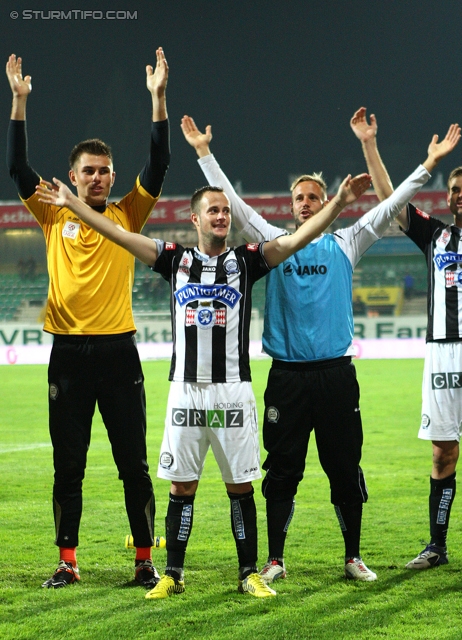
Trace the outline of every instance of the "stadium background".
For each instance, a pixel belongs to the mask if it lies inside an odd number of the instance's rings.
[[[332,193],[344,175],[365,170],[361,149],[348,124],[353,111],[363,104],[379,118],[379,147],[395,185],[423,159],[432,133],[444,134],[448,124],[460,118],[454,71],[460,60],[460,40],[452,11],[461,11],[458,3],[426,0],[382,3],[293,1],[272,4],[259,0],[250,4],[185,0],[167,4],[145,0],[67,4],[61,1],[3,3],[0,24],[4,61],[11,51],[24,58],[24,73],[31,73],[33,90],[27,109],[31,164],[46,178],[67,176],[67,155],[76,141],[97,135],[113,146],[117,176],[113,194],[115,199],[129,190],[147,152],[150,104],[145,85],[145,64],[153,62],[155,47],[163,45],[170,65],[168,102],[171,125],[172,160],[163,191],[166,201],[159,204],[144,233],[192,244],[195,235],[187,219],[187,195],[204,182],[192,151],[184,141],[178,124],[184,112],[194,116],[200,128],[212,122],[214,134],[212,149],[233,183],[244,196],[268,196],[264,213],[283,226],[290,227],[288,185],[295,174],[322,169]],[[425,266],[423,258],[396,227],[368,252],[356,270],[354,285],[366,305],[356,304],[357,332],[360,338],[422,337],[425,325]],[[0,175],[0,215],[0,347],[48,340],[39,330],[47,283],[44,244],[40,230],[19,207],[14,186],[5,169]],[[138,325],[143,324],[141,340],[168,340],[167,292],[163,282],[138,263],[133,300]],[[444,162],[418,201],[428,213],[445,213],[444,175],[460,161],[460,148]],[[357,208],[346,212],[335,225],[348,224],[375,200],[373,195],[364,197]],[[0,85],[1,110],[6,132],[11,96],[6,78]],[[255,318],[260,318],[264,303],[264,282],[255,288]],[[404,299],[404,277],[411,274],[415,287],[410,299]]]

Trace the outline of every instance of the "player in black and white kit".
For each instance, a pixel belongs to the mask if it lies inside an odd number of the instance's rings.
[[[284,552],[287,533],[294,513],[295,496],[304,473],[306,457],[311,433],[315,434],[320,463],[329,480],[331,498],[344,540],[345,578],[353,580],[374,581],[378,576],[365,565],[360,553],[360,542],[363,504],[369,496],[360,464],[363,438],[359,401],[359,387],[351,358],[354,353],[353,344],[352,277],[354,268],[366,250],[384,234],[393,219],[426,182],[440,158],[447,154],[459,139],[459,133],[452,128],[441,144],[431,143],[427,160],[406,179],[389,199],[370,210],[352,226],[322,235],[271,272],[266,281],[265,317],[262,341],[263,348],[273,359],[264,396],[263,444],[268,454],[263,466],[267,474],[261,485],[266,502],[268,541],[268,559],[260,574],[267,584],[286,576]],[[247,240],[255,242],[276,237],[287,232],[269,223],[240,198],[208,148],[212,138],[210,125],[202,134],[190,116],[182,117],[182,129],[188,143],[196,150],[201,168],[209,183],[222,186],[230,200],[236,225]],[[319,174],[304,175],[293,181],[291,206],[297,228],[318,215],[327,203],[326,185]]]
[[[207,452],[210,446],[218,462],[231,504],[231,521],[239,562],[239,591],[258,597],[275,596],[275,592],[262,579],[257,570],[257,523],[252,481],[261,477],[256,410],[251,384],[248,348],[252,284],[319,235],[348,203],[352,202],[367,189],[371,179],[367,173],[344,181],[335,197],[321,212],[292,235],[281,236],[270,241],[233,248],[226,248],[231,219],[229,200],[221,188],[208,186],[198,190],[191,199],[191,219],[198,233],[198,246],[186,248],[126,231],[103,215],[96,213],[75,197],[66,186],[56,180],[54,191],[49,183],[38,189],[41,200],[68,207],[94,229],[123,247],[164,276],[170,282],[174,349],[170,374],[171,384],[158,472],[159,477],[172,480],[166,522],[167,568],[159,583],[145,596],[150,599],[164,598],[184,591],[184,559],[193,521],[193,503]]]
[[[433,463],[430,481],[429,511],[430,519],[430,541],[422,552],[405,566],[409,569],[426,569],[448,563],[446,542],[450,513],[456,490],[456,466],[459,455],[459,444],[462,421],[462,298],[462,166],[451,171],[447,184],[447,202],[455,223],[449,226],[421,211],[411,204],[399,214],[398,220],[403,231],[413,240],[423,253],[427,262],[428,276],[427,308],[428,318],[425,361],[422,388],[422,414],[418,438],[432,441]],[[376,141],[377,123],[373,114],[368,124],[365,107],[355,113],[351,123],[353,130],[362,143],[369,171],[372,175],[376,192],[380,199],[388,197],[393,189],[390,179],[378,153]]]

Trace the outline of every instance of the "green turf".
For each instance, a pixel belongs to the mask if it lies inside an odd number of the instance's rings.
[[[228,639],[293,638],[334,639],[459,639],[462,635],[462,557],[459,501],[455,501],[449,539],[450,565],[420,573],[406,571],[402,566],[419,551],[428,534],[427,513],[430,445],[415,438],[419,422],[422,360],[358,361],[357,368],[362,391],[361,405],[365,436],[362,465],[367,479],[370,498],[364,509],[362,553],[367,564],[378,573],[378,582],[361,584],[346,582],[342,576],[343,542],[330,502],[327,482],[318,462],[314,442],[310,446],[305,477],[297,496],[295,516],[289,531],[286,554],[289,577],[275,585],[279,596],[262,600],[236,593],[237,567],[235,548],[230,529],[228,500],[213,457],[209,456],[195,503],[195,520],[186,561],[186,592],[164,601],[145,601],[143,589],[132,585],[134,552],[125,550],[124,537],[129,533],[122,494],[103,425],[98,416],[95,420],[84,488],[84,507],[78,555],[82,578],[80,584],[56,591],[40,589],[41,582],[50,575],[57,561],[51,510],[52,453],[48,440],[46,366],[0,366],[0,638],[5,640],[42,639],[130,639],[147,638],[173,640],[189,638]],[[167,390],[168,362],[144,363],[148,400],[148,440],[153,477],[162,434]],[[157,501],[156,534],[163,535],[169,483],[155,479]],[[255,392],[260,410],[269,362],[263,359],[252,363]],[[260,563],[266,555],[264,503],[256,482],[256,496],[259,519]],[[159,570],[165,563],[165,550],[153,551]]]

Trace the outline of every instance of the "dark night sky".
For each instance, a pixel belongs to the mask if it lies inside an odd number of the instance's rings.
[[[462,3],[450,0],[295,1],[167,0],[95,0],[83,2],[23,0],[6,2],[0,8],[1,47],[5,64],[10,52],[23,56],[23,71],[32,75],[33,90],[28,103],[29,152],[31,163],[44,177],[67,176],[67,156],[74,143],[97,135],[113,145],[117,175],[113,195],[121,195],[129,190],[147,154],[151,99],[145,87],[145,64],[155,62],[155,47],[163,45],[170,67],[168,105],[171,124],[172,159],[163,195],[186,195],[204,182],[192,149],[184,141],[178,124],[184,112],[194,117],[201,128],[211,122],[214,134],[212,149],[232,181],[241,180],[245,192],[279,192],[288,190],[288,174],[323,170],[329,184],[336,176],[365,170],[360,147],[348,124],[353,111],[362,104],[378,116],[380,148],[395,185],[423,160],[432,133],[444,134],[450,122],[462,121],[460,110],[461,24]],[[23,19],[23,9],[42,11],[75,9],[99,11],[114,10],[137,12],[137,20],[67,20]],[[11,102],[11,92],[5,76],[0,85],[0,102],[5,134]],[[0,200],[16,199],[15,189],[5,168],[0,172]],[[462,145],[440,167],[444,173],[462,161]],[[5,144],[3,134],[0,152],[4,158]],[[11,10],[19,13],[17,20],[10,17]]]

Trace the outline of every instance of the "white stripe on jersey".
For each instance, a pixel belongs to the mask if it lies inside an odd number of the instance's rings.
[[[251,309],[251,290],[254,282],[268,273],[269,269],[262,254],[262,245],[249,245],[227,250],[221,255],[210,258],[193,249],[166,244],[153,268],[172,282],[173,309],[172,318],[174,352],[169,380],[202,383],[250,381],[250,372],[248,346]]]

